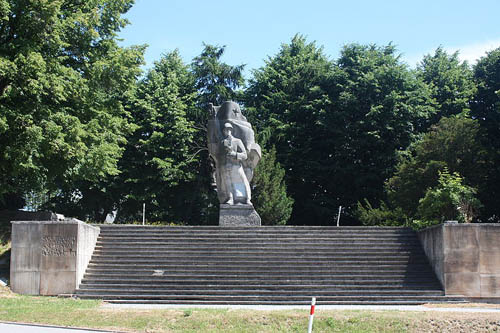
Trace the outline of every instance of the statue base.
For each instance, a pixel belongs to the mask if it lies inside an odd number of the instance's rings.
[[[220,204],[219,222],[219,226],[228,227],[254,227],[261,226],[261,218],[255,210],[253,205],[245,204],[238,204],[232,205],[224,204]]]

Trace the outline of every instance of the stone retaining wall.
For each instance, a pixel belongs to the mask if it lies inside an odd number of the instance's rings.
[[[12,291],[22,294],[41,295],[53,295],[73,293],[78,288],[93,252],[100,229],[75,219],[61,221],[12,221],[12,244],[10,282]]]
[[[500,224],[468,224],[446,223],[419,231],[418,235],[427,256],[438,278],[441,282],[447,295],[461,295],[476,298],[495,298],[500,297]]]

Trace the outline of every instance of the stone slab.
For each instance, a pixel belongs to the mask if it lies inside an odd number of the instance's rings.
[[[477,228],[475,225],[469,224],[444,224],[443,231],[443,241],[445,245],[445,254],[449,251],[460,250],[477,249],[479,246],[479,242]]]
[[[40,271],[11,271],[10,278],[11,289],[13,292],[18,293],[29,295],[39,295],[40,287]]]
[[[480,273],[485,274],[497,274],[500,278],[500,251],[496,250],[491,250],[487,249],[489,250],[484,250],[480,252],[480,265],[479,269]]]
[[[220,207],[219,222],[219,226],[237,227],[240,226],[244,227],[251,226],[261,226],[261,218],[255,210],[253,205],[239,204],[233,205],[221,204]]]
[[[11,269],[15,271],[23,272],[32,271],[39,271],[41,264],[41,255],[40,248],[36,246],[27,247],[13,246],[11,253]]]
[[[73,293],[75,289],[76,281],[76,276],[75,271],[53,270],[55,271],[45,271],[40,274],[40,295],[57,295],[67,293]]]
[[[457,295],[470,296],[472,297],[477,296],[477,297],[481,296],[481,283],[479,274],[473,273],[445,273],[446,295]]]
[[[479,241],[482,249],[487,249],[490,251],[496,251],[500,252],[500,225],[493,225],[486,224],[481,226],[479,230]]]
[[[41,243],[41,240],[43,232],[43,224],[23,223],[18,225],[12,229],[11,237],[11,241],[13,246],[24,247],[39,247]]]
[[[446,251],[446,255],[444,259],[444,273],[452,273],[479,272],[479,249],[477,246],[476,248],[456,249],[449,249]]]
[[[481,297],[500,297],[500,275],[496,274],[497,275],[481,275]]]

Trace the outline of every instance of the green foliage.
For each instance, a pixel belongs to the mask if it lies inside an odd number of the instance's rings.
[[[378,201],[383,198],[383,183],[392,174],[399,152],[410,144],[418,130],[425,128],[426,120],[434,111],[427,86],[417,79],[399,59],[393,46],[381,47],[352,44],[345,46],[336,62],[330,61],[314,43],[308,43],[302,36],[295,36],[289,44],[284,44],[278,54],[266,61],[266,65],[255,72],[246,93],[246,105],[250,107],[250,116],[260,132],[265,133],[268,145],[276,145],[278,160],[286,171],[286,180],[289,191],[295,201],[291,224],[325,224],[335,216],[339,204],[347,207],[347,217],[352,216],[352,210],[362,198]]]
[[[191,155],[195,132],[192,121],[187,119],[187,113],[195,107],[196,95],[193,85],[194,79],[176,50],[162,57],[139,83],[136,94],[130,107],[130,113],[137,128],[129,138],[120,166],[122,172],[115,183],[120,188],[123,198],[118,207],[118,220],[130,220],[142,216],[142,204],[146,203],[149,221],[164,220],[183,221],[186,217],[184,204],[175,199],[178,194],[176,190],[180,185],[193,180],[196,175],[193,168],[196,164],[196,156]]]
[[[337,196],[342,197],[346,205],[354,205],[363,198],[376,202],[385,198],[382,189],[385,181],[393,174],[396,163],[402,151],[412,143],[418,133],[425,129],[427,120],[435,111],[431,103],[428,90],[400,60],[393,45],[382,47],[352,44],[344,47],[337,64],[334,95],[330,98],[335,101],[334,110],[326,113],[331,140],[325,148],[332,156],[328,161],[334,171],[330,186]]]
[[[460,63],[458,56],[458,52],[448,55],[446,51],[439,47],[433,55],[426,55],[420,63],[417,69],[417,75],[421,79],[429,86],[432,96],[436,103],[437,112],[432,117],[429,122],[431,125],[437,123],[441,117],[448,117],[456,115],[468,115],[470,110],[469,104],[476,91],[476,87],[472,78],[472,71],[466,62]]]
[[[226,48],[204,44],[204,49],[192,62],[189,70],[193,79],[192,87],[196,93],[195,106],[186,110],[186,119],[191,122],[193,130],[193,140],[188,153],[183,159],[193,159],[190,169],[194,176],[188,181],[173,187],[168,191],[173,194],[170,198],[178,202],[177,214],[183,213],[186,218],[181,221],[191,224],[216,224],[218,216],[218,200],[214,189],[211,183],[212,163],[208,153],[207,144],[207,131],[206,126],[208,118],[207,106],[210,102],[216,105],[226,100],[235,99],[237,95],[237,89],[243,85],[244,81],[242,74],[244,65],[233,66],[220,61]]]
[[[292,212],[293,200],[287,195],[286,186],[284,181],[285,171],[276,160],[276,150],[273,146],[270,151],[264,154],[255,171],[253,182],[253,204],[261,217],[263,225],[282,225],[286,224]]]
[[[368,200],[365,199],[364,204],[358,201],[357,207],[355,213],[357,218],[360,220],[363,225],[372,226],[409,226],[410,222],[409,218],[404,214],[403,210],[399,207],[393,209],[389,208],[385,202],[381,201],[379,207],[373,207]]]
[[[276,146],[277,159],[286,171],[286,183],[291,195],[295,202],[292,224],[302,221],[303,214],[312,213],[308,218],[317,221],[318,214],[328,203],[330,196],[324,195],[322,190],[318,191],[317,181],[314,177],[321,165],[320,157],[321,151],[319,133],[322,129],[318,121],[319,115],[324,112],[330,103],[324,84],[332,65],[323,53],[314,43],[307,43],[304,37],[297,35],[292,40],[290,44],[283,44],[278,54],[266,61],[266,65],[255,72],[245,95],[245,103],[249,108],[249,117],[259,133],[263,133],[264,143],[267,147]],[[303,205],[310,206],[310,210],[304,209]]]
[[[477,92],[472,104],[473,116],[479,120],[481,124],[488,132],[490,139],[493,141],[496,148],[500,147],[500,63],[500,46],[480,59],[474,69],[474,77],[477,84]]]
[[[56,194],[62,189],[72,188],[75,181],[97,182],[105,176],[118,174],[117,162],[121,155],[126,134],[131,130],[123,105],[123,98],[128,95],[140,71],[144,47],[120,48],[116,42],[116,34],[127,22],[120,16],[131,7],[132,0],[100,0],[75,3],[71,1],[24,1],[2,0],[0,7],[0,202],[7,193],[23,194],[32,191],[47,189]]]
[[[425,196],[428,188],[433,188],[438,184],[439,172],[447,168],[452,172],[458,172],[472,186],[482,190],[487,182],[487,171],[491,166],[491,162],[486,151],[481,142],[482,135],[477,121],[471,119],[455,117],[451,118],[444,118],[410,148],[407,156],[401,159],[393,176],[387,181],[385,186],[391,207],[400,207],[409,216],[413,218],[417,217],[417,209],[419,205],[419,200]],[[478,195],[480,199],[489,194],[481,191]]]
[[[458,220],[462,222],[470,223],[477,214],[477,210],[482,206],[479,200],[475,197],[477,190],[470,186],[464,184],[464,179],[456,172],[450,173],[446,167],[443,171],[439,171],[438,185],[427,190],[425,195],[419,202],[417,213],[419,220],[432,224],[436,224],[441,223],[446,220]]]
[[[235,100],[237,95],[236,90],[244,84],[244,80],[242,74],[245,65],[232,66],[220,61],[225,51],[225,46],[215,46],[208,44],[203,44],[204,48],[201,54],[193,59],[192,66],[192,71],[196,79],[195,86],[199,94],[199,104],[204,111],[209,103],[219,105],[228,100]]]
[[[471,104],[472,116],[478,121],[481,128],[486,134],[482,141],[489,152],[492,165],[488,170],[487,177],[488,180],[483,189],[478,189],[488,195],[480,197],[485,206],[485,215],[493,221],[500,221],[500,48],[497,48],[480,59],[474,69],[474,78],[477,85],[477,92],[473,99]]]

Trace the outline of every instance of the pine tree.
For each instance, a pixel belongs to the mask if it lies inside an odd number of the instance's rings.
[[[293,199],[287,195],[286,186],[284,181],[285,171],[276,160],[276,148],[273,146],[271,150],[264,154],[257,167],[255,173],[253,180],[253,203],[262,220],[262,225],[282,225],[286,224],[291,215],[293,203]]]

